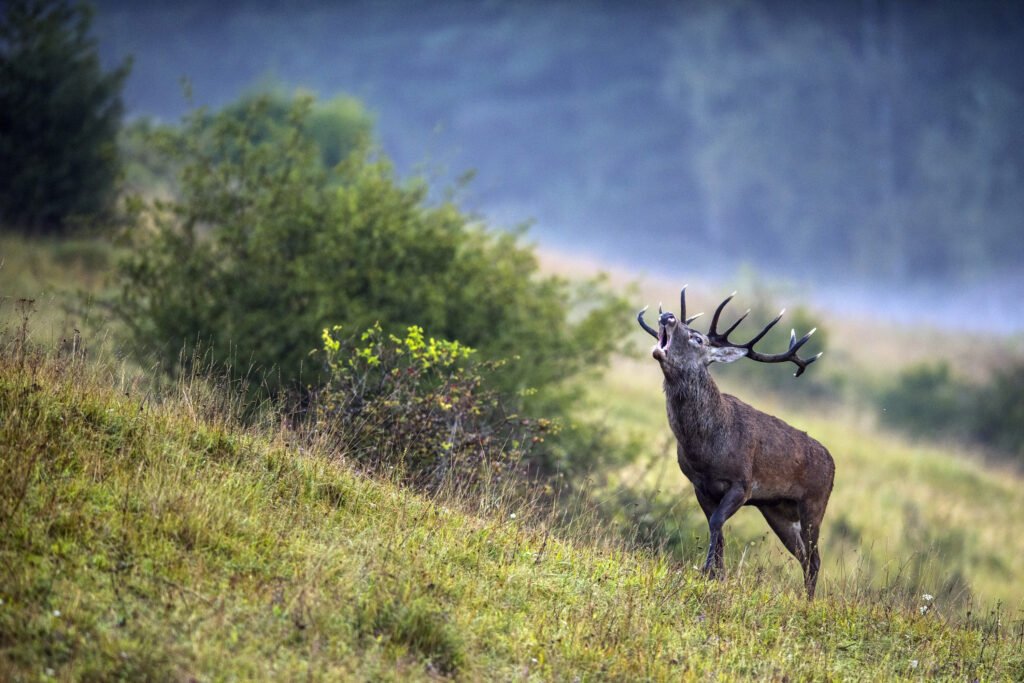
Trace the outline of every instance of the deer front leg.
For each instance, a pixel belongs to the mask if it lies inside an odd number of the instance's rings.
[[[716,577],[724,570],[724,535],[723,531],[724,523],[750,498],[749,486],[742,482],[733,482],[722,498],[718,501],[708,519],[710,536],[707,556],[703,570],[705,574]],[[698,499],[707,514],[708,509],[701,500],[702,494],[698,492]]]
[[[719,535],[718,544],[714,543],[714,538],[709,538],[707,557],[702,570],[707,575],[714,576],[714,568],[717,564],[716,558],[724,558],[724,536]],[[698,486],[694,486],[695,495],[705,515],[710,529],[710,521],[717,508],[719,504]]]

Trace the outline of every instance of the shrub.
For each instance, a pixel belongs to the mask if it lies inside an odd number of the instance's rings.
[[[901,372],[893,384],[878,397],[884,422],[921,436],[952,436],[971,441],[1019,458],[1024,454],[1024,362],[1016,360],[995,369],[988,383],[975,384],[956,378],[947,362],[915,365]]]
[[[892,386],[882,392],[879,401],[883,420],[890,425],[896,426],[918,435],[954,433],[960,431],[967,422],[966,415],[970,408],[967,385],[953,377],[948,362],[925,363],[912,366],[902,371]]]
[[[121,90],[130,68],[128,60],[109,73],[102,72],[94,40],[88,36],[92,13],[84,6],[44,0],[11,0],[0,19],[0,178],[0,220],[7,226],[31,233],[64,233],[80,218],[107,214],[112,210],[119,167],[116,139],[122,115]]]
[[[265,92],[251,92],[224,108],[220,114],[221,118],[232,118],[247,127],[247,142],[259,143],[287,133],[296,123],[293,114],[296,99],[309,99],[309,108],[300,122],[304,133],[313,141],[319,153],[320,162],[325,169],[332,169],[357,150],[365,149],[371,141],[373,120],[359,100],[345,96],[338,96],[322,102],[304,96],[292,97],[279,87]]]
[[[974,437],[982,443],[1012,455],[1024,464],[1024,360],[1018,359],[997,370],[990,382],[977,390],[973,403],[971,431]]]
[[[343,338],[340,325],[323,332],[323,347],[319,354],[329,376],[316,395],[316,416],[318,428],[332,430],[342,435],[350,457],[376,468],[382,465],[400,466],[408,478],[419,485],[435,486],[451,473],[462,483],[478,481],[483,477],[500,477],[529,465],[529,452],[557,427],[548,420],[532,420],[510,411],[497,392],[487,388],[484,378],[500,361],[478,361],[474,350],[457,342],[425,337],[422,328],[410,325],[404,337],[385,334],[378,323],[357,337]]]

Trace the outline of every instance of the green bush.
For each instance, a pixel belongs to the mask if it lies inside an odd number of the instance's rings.
[[[247,129],[245,143],[259,143],[287,133],[298,122],[303,131],[314,143],[319,152],[320,161],[325,169],[334,168],[356,150],[365,149],[371,140],[373,120],[360,101],[346,96],[338,96],[322,102],[317,101],[307,96],[291,97],[282,88],[274,88],[266,92],[250,92],[220,111],[220,117],[233,118]],[[299,122],[294,118],[293,112],[296,99],[307,99],[310,107]]]
[[[974,400],[973,418],[971,428],[974,438],[985,444],[1015,456],[1024,463],[1024,360],[1018,359],[997,370],[991,381],[977,390]]]
[[[101,69],[95,42],[89,35],[91,12],[84,6],[46,0],[10,0],[0,20],[0,178],[0,223],[27,233],[49,234],[66,232],[83,218],[102,217],[111,212],[116,195],[116,183],[120,169],[116,141],[122,114],[121,89],[130,69],[130,61],[105,74]]]
[[[920,436],[957,437],[1019,458],[1024,457],[1024,361],[1014,360],[994,370],[989,382],[975,384],[955,377],[947,362],[916,365],[904,370],[890,386],[882,392],[877,400],[886,423]]]
[[[140,203],[131,254],[119,267],[120,295],[115,307],[132,329],[136,350],[154,354],[171,371],[199,345],[214,362],[243,369],[253,366],[266,373],[265,389],[274,394],[320,383],[322,376],[306,356],[325,327],[340,323],[347,329],[366,329],[379,321],[384,333],[401,332],[414,324],[477,349],[484,360],[515,359],[487,374],[488,385],[516,399],[530,415],[565,415],[574,394],[565,380],[599,370],[630,329],[627,304],[598,281],[573,286],[559,278],[540,274],[534,253],[516,233],[488,231],[450,202],[430,203],[428,186],[420,180],[398,183],[387,160],[359,148],[334,169],[325,167],[320,147],[310,133],[311,98],[296,98],[282,123],[272,98],[254,98],[243,117],[230,109],[212,116],[201,110],[189,116],[182,131],[165,139],[165,150],[180,168],[179,196],[171,202]],[[554,455],[553,467],[567,458]]]
[[[557,425],[545,419],[533,420],[518,414],[496,391],[487,388],[484,377],[503,361],[479,361],[474,350],[457,342],[426,338],[422,329],[411,325],[403,337],[386,335],[378,323],[357,337],[343,337],[340,325],[323,332],[323,348],[318,354],[329,372],[316,397],[317,429],[333,431],[347,447],[347,456],[374,468],[387,465],[400,467],[408,481],[433,488],[452,476],[463,485],[484,479],[505,478],[511,473],[524,474],[530,465],[530,452],[551,433],[557,432]]]
[[[945,361],[937,363],[924,363],[912,366],[902,371],[893,384],[882,392],[878,400],[883,421],[917,435],[962,433],[968,424],[971,405],[970,388],[963,382],[953,377],[949,364]]]

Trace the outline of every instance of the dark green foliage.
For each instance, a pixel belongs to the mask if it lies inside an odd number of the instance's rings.
[[[30,233],[45,234],[67,232],[78,219],[107,215],[112,208],[119,169],[116,141],[122,113],[121,88],[131,66],[128,60],[111,72],[102,72],[94,41],[89,35],[91,13],[85,6],[44,0],[11,0],[7,5],[0,24],[0,178],[0,221],[6,226]]]
[[[1024,455],[1024,361],[1014,360],[994,370],[988,383],[975,384],[956,377],[951,373],[948,363],[924,364],[911,367],[901,373],[893,385],[883,392],[878,399],[884,422],[922,436],[953,436],[968,440],[1020,458]]]
[[[253,364],[268,371],[275,366],[295,385],[304,354],[314,345],[317,325],[311,323],[311,299],[317,285],[308,267],[316,247],[314,235],[327,220],[324,174],[316,160],[316,149],[308,139],[294,133],[257,144],[243,144],[250,132],[245,123],[227,115],[211,119],[199,111],[189,122],[189,134],[164,136],[165,149],[181,167],[179,202],[154,204],[143,214],[153,222],[135,231],[136,248],[120,267],[123,288],[119,310],[133,329],[137,347],[156,354],[168,368],[175,366],[180,351],[209,343],[213,360],[220,364]],[[296,115],[304,115],[308,102],[296,106]]]
[[[879,403],[884,421],[890,424],[899,426],[917,435],[958,432],[966,425],[966,413],[969,409],[969,400],[967,388],[962,381],[954,378],[947,361],[933,364],[921,364],[910,367],[901,372],[895,384],[881,394]]]
[[[1024,360],[1017,360],[998,371],[989,383],[979,388],[975,395],[972,432],[979,441],[1011,454],[1024,461]]]
[[[259,143],[287,133],[288,128],[300,122],[303,132],[316,144],[324,169],[330,169],[338,165],[354,151],[365,148],[371,139],[373,121],[361,102],[351,97],[338,96],[324,102],[310,101],[310,109],[299,122],[291,116],[296,99],[278,88],[267,92],[251,92],[224,109],[220,116],[235,119],[247,127],[248,142]]]
[[[597,281],[574,286],[561,279],[541,275],[532,249],[521,244],[518,234],[487,231],[450,202],[430,203],[428,186],[420,180],[398,183],[388,161],[359,148],[335,168],[324,167],[323,152],[310,132],[313,100],[298,97],[282,119],[274,97],[248,99],[242,113],[234,106],[212,117],[201,110],[188,118],[183,132],[164,135],[165,146],[181,169],[179,200],[143,206],[131,256],[121,265],[118,310],[132,328],[135,346],[172,370],[199,345],[213,362],[266,373],[265,388],[274,393],[319,383],[319,371],[307,359],[325,326],[341,324],[347,329],[366,329],[379,321],[385,334],[418,325],[441,338],[456,340],[479,350],[481,359],[517,361],[494,368],[487,384],[510,395],[533,415],[563,415],[572,397],[563,380],[600,369],[629,328],[625,303]]]

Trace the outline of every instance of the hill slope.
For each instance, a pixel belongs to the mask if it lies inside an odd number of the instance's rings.
[[[290,444],[286,431],[238,428],[196,384],[182,383],[162,402],[135,392],[115,373],[72,362],[21,358],[7,350],[0,368],[0,599],[0,678],[15,680],[54,676],[65,679],[384,678],[675,680],[748,677],[763,679],[940,677],[1019,680],[1024,674],[1024,654],[1012,623],[904,609],[883,600],[866,603],[840,594],[809,605],[763,570],[749,570],[721,583],[708,583],[691,569],[604,539],[585,524],[548,534],[543,512],[510,508],[490,499],[475,502],[435,499],[355,473],[338,456]]]

